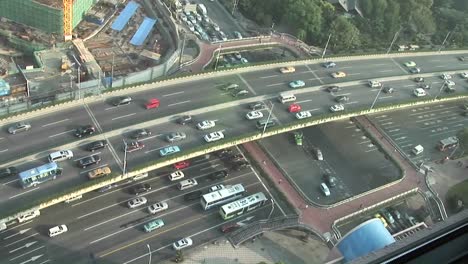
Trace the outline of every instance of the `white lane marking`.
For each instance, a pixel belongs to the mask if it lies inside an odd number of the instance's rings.
[[[263,79],[270,78],[280,76],[279,74],[276,75],[264,76],[258,78]]]
[[[157,137],[164,135],[162,134],[158,134],[156,135],[150,136],[143,139],[138,140],[140,141],[143,141],[151,139]]]
[[[368,140],[360,142],[357,144],[365,144],[371,142],[371,140]]]
[[[268,87],[269,87],[281,85],[286,84],[284,83],[277,83],[275,84],[271,84],[265,86]]]
[[[45,246],[46,245],[42,246],[41,246],[28,252],[22,254],[10,259],[10,261],[12,261],[19,258],[31,253],[40,249],[44,248]],[[24,262],[22,263],[26,263],[28,262]]]
[[[144,152],[146,154],[159,150],[170,146],[171,145],[167,145],[159,148],[149,150]]]
[[[44,264],[50,262],[50,259],[49,259],[47,260],[46,260],[38,264]]]
[[[0,140],[2,140],[6,138],[0,137]]]
[[[27,191],[17,194],[8,198],[8,199],[12,199],[16,197],[20,196],[33,191],[39,189],[39,187],[34,188]]]
[[[75,162],[87,157],[89,157],[87,156],[79,158],[72,160]],[[96,155],[98,155],[102,153],[100,152],[93,152],[93,154],[91,155],[90,156]]]
[[[311,112],[321,110],[320,108],[314,108],[316,109],[304,110],[307,111]]]
[[[347,105],[359,103],[358,101],[354,101],[350,102],[344,104]]]
[[[388,64],[374,64],[369,66],[374,67],[375,66],[376,67],[381,66],[385,66]]]
[[[395,70],[380,70],[382,71],[377,71],[381,73],[387,72],[391,72]]]
[[[338,94],[334,94],[337,96],[349,95],[352,93],[340,93]]]
[[[403,148],[409,147],[414,145],[412,144],[408,144],[406,145],[402,145],[402,149]]]
[[[393,129],[391,130],[387,131],[389,132],[396,132],[401,130],[399,129]]]
[[[431,62],[439,62],[441,60],[437,59],[432,59],[434,60],[428,60]]]
[[[306,64],[305,66],[314,76],[323,86],[324,83],[321,79],[315,72],[316,71],[314,71]]]
[[[241,79],[241,80],[252,93],[252,94],[257,95],[257,94],[248,82],[239,74],[237,74],[238,78]]]
[[[31,237],[38,235],[40,233],[35,233],[33,234],[32,234],[26,237],[20,239],[9,244],[5,245],[5,247],[7,247],[15,244],[25,240]],[[33,222],[31,221],[27,222],[29,223]]]
[[[298,103],[296,104],[308,102],[312,101],[312,99],[309,99],[305,100],[295,102]]]
[[[347,76],[359,75],[362,73],[351,73],[346,75],[349,75]]]
[[[16,233],[15,233],[3,238],[3,240],[6,240],[10,238],[14,237],[18,235],[21,235],[29,231],[30,230],[32,229],[30,228],[25,229],[21,230]]]
[[[415,84],[411,84],[407,85],[402,86],[404,87],[414,87],[418,85]]]
[[[189,100],[180,102],[176,103],[170,104],[167,106],[173,106],[181,104],[183,104],[191,102],[192,101]]]
[[[393,98],[393,96],[383,96],[379,97],[379,99],[384,99]]]
[[[109,107],[104,109],[105,111],[110,110],[118,107],[116,106],[111,106],[113,107]]]
[[[127,117],[135,115],[137,113],[133,113],[129,114],[113,118],[110,120],[116,120]]]
[[[11,183],[19,181],[19,179],[14,179],[16,180],[12,180],[7,182],[1,185],[7,185]]]
[[[70,130],[66,131],[56,134],[49,136],[49,138],[51,138],[65,134],[69,133],[75,130],[73,129],[74,130]]]
[[[1,153],[8,151],[10,149],[3,149],[5,150],[0,150],[0,154]]]
[[[447,67],[447,65],[437,65],[434,67],[443,68]]]
[[[214,168],[221,165],[222,164],[215,164],[208,167],[202,168],[199,170],[202,171]]]
[[[377,148],[375,148],[373,149],[367,150],[365,151],[366,153],[371,152],[377,150]]]
[[[352,66],[346,66],[342,67],[339,67],[339,69],[345,69],[352,68]]]
[[[29,247],[33,245],[39,241],[33,241],[29,243],[28,243],[23,246],[19,247],[15,249],[10,250],[9,252],[10,254],[15,252],[21,249]]]
[[[80,172],[80,174],[84,174],[99,168],[102,168],[108,166],[108,164],[103,164],[103,165],[96,167],[95,168],[83,171]]]
[[[181,92],[177,92],[169,94],[161,95],[164,97],[172,96],[175,95],[184,93],[184,91],[179,91]]]
[[[403,137],[396,138],[395,141],[398,141],[403,140],[407,138],[406,136],[401,136]]]
[[[42,126],[42,127],[46,127],[52,125],[53,125],[64,122],[70,120],[68,119],[69,118],[58,121],[50,123],[43,125]]]

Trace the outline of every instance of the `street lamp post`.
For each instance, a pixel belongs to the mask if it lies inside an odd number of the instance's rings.
[[[274,200],[272,199],[270,199],[270,200],[272,204],[272,208],[268,216],[268,219],[266,220],[269,220],[274,210],[275,206]]]
[[[394,38],[393,38],[391,43],[386,53],[387,54],[390,52],[393,45],[395,41],[396,40],[399,33],[401,29],[401,26],[398,31],[395,33]]]
[[[322,54],[321,59],[323,59],[325,55],[327,49],[331,36],[331,35],[330,33],[324,49]]]
[[[148,264],[151,264],[152,254],[152,252],[149,244],[147,244],[147,246],[149,253],[149,259]]]
[[[378,92],[370,108],[370,110],[372,110],[381,92],[384,87],[383,83],[382,85],[381,83],[381,87]]]
[[[437,99],[440,95],[442,91],[446,84],[445,85],[445,81],[444,81],[440,89],[439,90],[438,94],[436,95],[434,99]]]
[[[123,174],[125,178],[126,175],[127,159],[127,146],[128,146],[126,141],[123,138],[124,148],[124,153],[123,168]]]
[[[78,70],[78,98],[80,101],[81,97],[81,70],[79,65]]]
[[[270,101],[269,101],[271,108],[270,106],[270,110],[265,124],[264,125],[262,133],[262,138],[266,130],[268,123],[270,120],[274,106],[274,104]]]
[[[447,41],[448,38],[451,33],[451,31],[449,31],[446,36],[438,51],[439,53],[441,51],[444,46],[446,41]]]

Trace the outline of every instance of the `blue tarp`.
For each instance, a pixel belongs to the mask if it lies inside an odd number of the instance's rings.
[[[124,28],[139,6],[140,5],[133,1],[130,1],[122,11],[115,21],[114,22],[111,27],[113,30],[120,31]]]
[[[133,36],[130,42],[133,45],[138,46],[142,45],[145,40],[150,32],[157,21],[156,19],[152,19],[147,17],[146,16],[143,22],[142,22],[137,31]]]
[[[361,224],[357,227],[352,230],[344,237],[338,242],[337,247],[342,254],[346,262],[353,260],[362,256],[366,256],[373,251],[383,248],[386,246],[395,242],[395,240],[379,219],[374,218]]]

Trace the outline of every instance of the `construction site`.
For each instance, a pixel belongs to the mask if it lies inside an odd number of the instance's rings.
[[[34,95],[29,93],[25,84],[41,80],[41,73],[37,71],[29,75],[22,72],[15,71],[11,64],[15,65],[15,59],[30,57],[30,64],[17,65],[27,70],[40,69],[44,76],[57,76],[62,77],[66,73],[75,83],[100,77],[114,77],[124,76],[160,64],[160,58],[165,55],[172,44],[170,39],[163,38],[160,31],[163,21],[155,17],[158,10],[150,10],[155,6],[145,6],[143,0],[16,0],[12,1],[0,1],[0,56],[1,60],[0,69],[0,76],[1,86],[0,101],[10,100]],[[12,89],[12,79],[21,81],[24,87]],[[73,85],[68,85],[69,89],[73,89]],[[32,54],[39,51],[41,55]],[[56,86],[60,86],[59,79]],[[37,77],[36,81],[31,76]]]

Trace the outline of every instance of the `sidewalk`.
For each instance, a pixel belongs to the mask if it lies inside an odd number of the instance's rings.
[[[271,263],[275,263],[281,261],[288,264],[308,264],[323,263],[330,251],[322,242],[311,239],[306,243],[299,239],[302,232],[292,230],[285,232],[268,232],[253,242],[246,242],[240,247],[236,249],[231,246],[227,240],[221,238],[218,245],[209,244],[190,251],[186,251],[184,263],[193,264],[256,264],[260,262]],[[170,260],[164,262],[164,264],[175,263]]]

